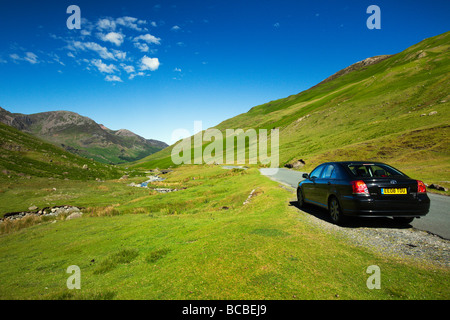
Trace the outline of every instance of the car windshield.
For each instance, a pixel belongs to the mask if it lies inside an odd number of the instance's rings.
[[[381,164],[348,164],[348,168],[352,175],[356,177],[372,177],[376,178],[381,177],[379,178],[387,177],[385,178],[396,176],[405,176],[404,174],[397,170],[387,165]]]

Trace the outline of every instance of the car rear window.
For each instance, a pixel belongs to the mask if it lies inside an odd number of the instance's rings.
[[[404,174],[390,166],[382,164],[348,164],[348,168],[351,174],[356,177],[371,177],[378,178],[398,176],[405,176]]]

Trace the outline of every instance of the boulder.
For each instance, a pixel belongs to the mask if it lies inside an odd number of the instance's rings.
[[[66,220],[70,220],[80,218],[82,217],[82,212],[76,211],[78,212],[74,212],[70,214],[70,215],[66,217]]]
[[[433,189],[441,191],[448,191],[448,189],[440,185],[436,184],[432,184],[428,186],[429,189]]]

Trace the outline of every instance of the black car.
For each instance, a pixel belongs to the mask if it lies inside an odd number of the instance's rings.
[[[332,162],[324,163],[315,168],[310,174],[303,174],[304,180],[299,182],[297,190],[298,206],[302,207],[307,203],[319,206],[328,210],[334,223],[340,224],[345,216],[378,217],[392,217],[399,222],[408,224],[412,222],[414,218],[424,216],[429,212],[430,202],[425,185],[422,181],[412,179],[398,170],[386,164],[378,162],[346,161],[348,162]]]

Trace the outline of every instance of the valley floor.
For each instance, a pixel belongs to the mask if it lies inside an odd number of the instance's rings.
[[[85,208],[81,218],[66,221],[63,216],[19,229],[0,227],[0,299],[274,299],[450,299],[448,282],[450,271],[448,263],[433,263],[426,259],[394,255],[384,250],[374,250],[343,235],[313,213],[298,210],[293,203],[295,197],[289,189],[260,175],[257,169],[242,170],[238,169],[226,170],[218,166],[183,166],[166,175],[167,180],[150,183],[148,188],[135,188],[127,185],[146,181],[146,177],[100,182],[82,182],[41,179],[36,181],[22,180],[11,183],[3,183],[0,195],[0,213],[25,210],[30,206],[76,205]],[[81,271],[81,290],[69,290],[66,285],[68,277],[67,267],[77,265]],[[378,266],[381,271],[381,288],[369,290],[367,283],[370,276],[367,271],[370,266]],[[155,188],[171,188],[179,191],[167,193],[155,192]],[[366,233],[368,242],[379,233]]]

